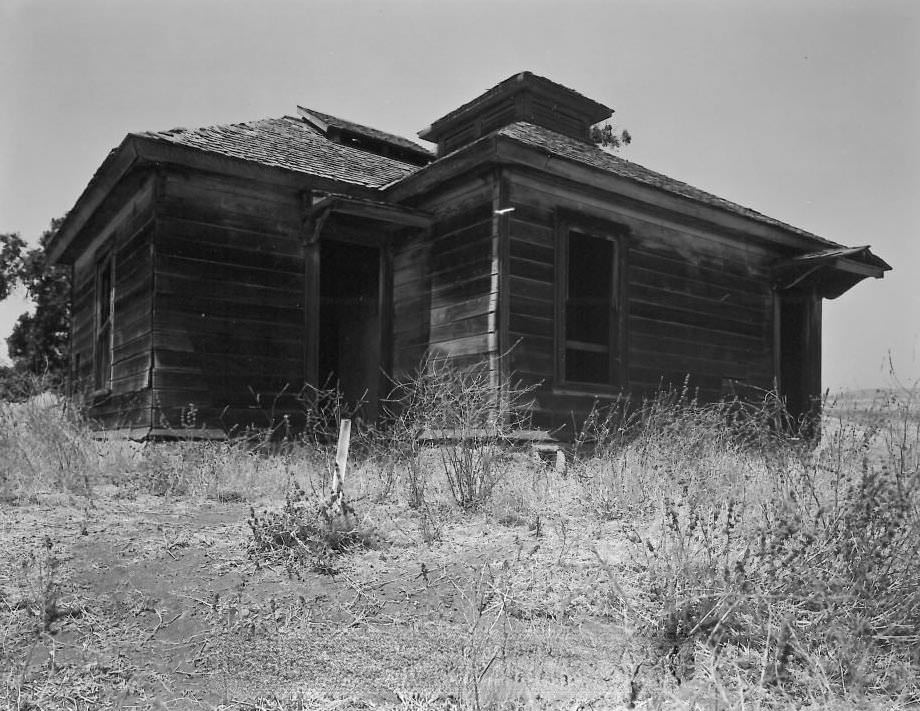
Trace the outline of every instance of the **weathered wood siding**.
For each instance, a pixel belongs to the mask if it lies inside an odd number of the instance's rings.
[[[198,409],[197,425],[217,429],[255,424],[263,426],[287,412],[297,412],[297,404],[286,393],[296,393],[304,382],[304,265],[300,230],[301,214],[299,197],[274,187],[209,174],[169,170],[163,175],[158,200],[154,250],[156,267],[153,342],[153,382],[155,413],[158,427],[177,427],[191,403]]]
[[[152,246],[155,180],[151,174],[140,181],[139,185],[117,210],[100,225],[92,225],[94,237],[73,266],[71,351],[74,391],[86,399],[89,417],[108,430],[142,430],[150,425],[150,396],[152,277]],[[97,389],[94,380],[94,357],[96,290],[96,265],[107,253],[112,255],[114,275],[113,295],[111,380],[91,399]]]
[[[543,426],[568,426],[589,408],[594,395],[584,388],[569,392],[555,383],[556,214],[562,208],[627,228],[625,306],[628,311],[624,339],[628,378],[621,390],[636,395],[652,392],[664,385],[680,386],[686,377],[703,398],[716,399],[725,394],[733,381],[770,389],[774,378],[772,333],[773,301],[767,268],[771,255],[760,246],[677,223],[674,219],[655,215],[655,208],[636,208],[614,198],[520,171],[505,171],[509,202],[516,208],[509,222],[506,278],[507,340],[517,344],[512,354],[511,368],[524,382],[540,382],[537,419]]]
[[[417,323],[408,326],[400,318],[400,299],[404,304],[428,302],[427,345],[432,352],[447,355],[462,364],[494,357],[497,353],[498,253],[497,227],[494,218],[495,184],[492,173],[466,178],[460,183],[431,194],[418,206],[438,216],[429,234],[421,240],[415,240],[404,254],[397,254],[394,261],[394,280],[398,358],[394,362],[405,363],[411,358],[418,358],[424,351],[420,339],[425,329]],[[423,290],[423,273],[417,265],[427,261],[427,296]]]
[[[431,305],[431,281],[429,273],[430,245],[426,235],[417,234],[410,238],[396,241],[392,248],[393,320],[392,355],[393,375],[398,380],[413,372],[420,362],[428,347]]]

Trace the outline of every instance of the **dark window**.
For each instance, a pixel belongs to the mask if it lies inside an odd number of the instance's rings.
[[[564,282],[560,312],[561,365],[559,374],[564,382],[611,386],[619,384],[621,359],[620,355],[619,270],[619,243],[616,234],[596,233],[565,227],[562,233],[561,255],[564,261]]]
[[[94,343],[94,385],[98,389],[111,387],[112,347],[113,285],[113,275],[112,260],[110,256],[98,263],[96,274],[95,342]]]

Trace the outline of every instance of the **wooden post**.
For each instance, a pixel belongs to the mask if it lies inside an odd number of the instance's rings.
[[[335,469],[332,484],[332,497],[342,498],[344,491],[344,482],[350,441],[351,419],[342,419],[340,425],[335,462]]]
[[[566,474],[567,466],[567,462],[565,452],[560,448],[556,450],[555,461],[555,469],[556,473],[564,476]]]

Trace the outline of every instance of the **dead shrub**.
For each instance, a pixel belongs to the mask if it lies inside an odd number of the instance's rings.
[[[374,546],[377,539],[376,531],[362,527],[352,507],[346,502],[307,493],[296,481],[292,481],[280,510],[258,513],[251,507],[248,522],[251,533],[249,548],[250,557],[257,562],[267,557],[284,563],[293,576],[296,567],[304,566],[324,574],[335,574],[339,571],[338,556],[356,548]]]
[[[461,368],[449,357],[432,353],[426,356],[415,375],[397,384],[391,397],[389,409],[404,454],[411,501],[419,501],[424,497],[425,479],[419,463],[422,446],[425,442],[436,448],[449,490],[456,503],[464,509],[476,508],[487,499],[504,470],[515,431],[526,429],[529,423],[532,387],[501,381],[500,364],[486,360]]]

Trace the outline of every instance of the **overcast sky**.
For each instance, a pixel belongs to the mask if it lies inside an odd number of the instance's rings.
[[[51,219],[68,211],[103,158],[129,131],[210,125],[295,113],[297,103],[411,137],[433,120],[514,73],[528,68],[615,108],[615,119],[635,137],[624,157],[848,246],[867,244],[896,268],[882,280],[865,281],[836,301],[825,302],[824,381],[830,388],[879,386],[888,383],[888,353],[901,380],[920,379],[920,13],[920,3],[913,0],[754,2],[734,0],[551,3],[529,0],[478,2],[335,2],[49,1],[0,0],[0,232],[16,231],[33,242]],[[0,305],[0,337],[5,338],[25,302],[12,299]]]

